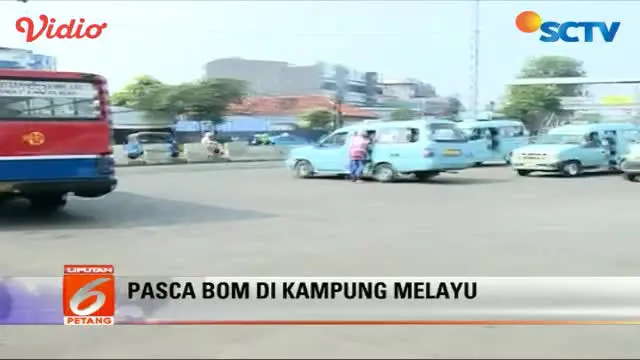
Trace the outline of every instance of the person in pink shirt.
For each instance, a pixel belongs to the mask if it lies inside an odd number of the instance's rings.
[[[358,132],[353,137],[350,145],[349,152],[350,161],[349,166],[350,177],[351,181],[355,182],[360,180],[363,174],[365,163],[367,156],[368,151],[369,141],[363,132]]]

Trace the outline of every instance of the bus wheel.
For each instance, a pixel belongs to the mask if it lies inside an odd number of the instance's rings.
[[[28,199],[29,199],[31,208],[35,211],[45,213],[51,213],[55,212],[64,207],[67,203],[67,194],[46,194],[38,194],[29,196]]]

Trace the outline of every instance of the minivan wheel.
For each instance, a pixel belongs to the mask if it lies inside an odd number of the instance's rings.
[[[623,177],[624,179],[628,181],[635,182],[637,178],[637,174],[625,173],[624,172]]]
[[[375,166],[373,173],[373,177],[378,181],[384,183],[388,183],[393,182],[396,178],[396,172],[390,164],[379,164]]]
[[[309,161],[305,160],[300,160],[296,163],[295,168],[295,173],[296,177],[301,178],[308,178],[312,177],[314,172],[313,167]]]
[[[570,177],[574,177],[579,176],[582,172],[582,167],[580,162],[573,160],[572,161],[568,161],[562,165],[562,172],[565,176]]]
[[[530,170],[516,170],[517,174],[520,176],[526,176],[530,175],[532,171]]]

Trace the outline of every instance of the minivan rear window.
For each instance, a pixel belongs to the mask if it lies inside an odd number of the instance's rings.
[[[467,137],[463,131],[454,124],[442,123],[434,123],[427,126],[429,139],[436,142],[467,142]]]
[[[64,119],[95,120],[99,119],[100,114],[96,106],[96,100],[99,94],[97,88],[90,82],[78,81],[32,80],[0,79],[0,121],[7,120],[60,120]]]
[[[169,143],[173,140],[170,134],[155,133],[150,133],[152,134],[142,134],[138,136],[137,137],[137,141],[142,144],[164,144]]]

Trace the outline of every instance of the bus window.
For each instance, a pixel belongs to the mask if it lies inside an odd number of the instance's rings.
[[[47,120],[78,119],[82,120],[99,119],[101,114],[96,108],[95,102],[99,95],[99,91],[93,83],[78,81],[29,81],[2,79],[0,83],[0,121],[4,119],[26,119]]]

